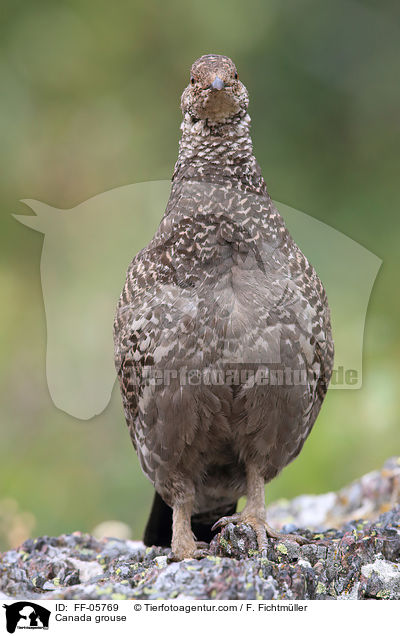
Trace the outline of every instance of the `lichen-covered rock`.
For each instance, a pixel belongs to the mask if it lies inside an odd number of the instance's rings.
[[[379,498],[380,504],[366,506],[367,495],[364,489],[363,504],[369,510],[388,507],[388,496],[392,506],[377,518],[348,520],[348,507],[343,513],[342,525],[335,529],[321,527],[319,513],[319,533],[298,527],[298,518],[294,515],[283,531],[300,533],[311,542],[301,546],[293,540],[270,540],[266,556],[258,554],[256,537],[249,526],[228,524],[210,543],[210,556],[202,559],[171,563],[168,558],[169,550],[157,547],[145,548],[141,542],[109,538],[100,540],[79,532],[68,535],[30,539],[19,548],[0,555],[0,598],[99,599],[184,599],[381,599],[400,599],[400,505],[396,505],[400,463],[397,459],[391,459],[383,470],[362,478],[358,483],[369,483],[369,496]],[[307,515],[312,509],[309,497],[307,499]]]
[[[279,500],[268,507],[268,521],[275,529],[282,529],[284,525],[293,525],[299,527],[306,527],[318,532],[327,528],[339,528],[353,519],[374,520],[381,514],[391,508],[395,503],[400,501],[400,457],[392,457],[386,461],[381,470],[375,470],[346,486],[336,493],[332,492],[319,495],[302,495],[291,500]]]
[[[365,597],[381,599],[400,599],[400,565],[377,558],[373,563],[368,563],[361,568],[362,575],[360,585],[360,587]]]

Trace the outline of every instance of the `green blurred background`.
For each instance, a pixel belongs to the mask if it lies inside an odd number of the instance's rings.
[[[6,548],[30,536],[92,529],[105,520],[116,519],[130,526],[134,539],[141,535],[152,497],[152,487],[142,474],[126,429],[117,387],[105,412],[89,421],[79,421],[56,409],[50,399],[45,376],[46,326],[39,271],[43,236],[15,222],[10,213],[28,213],[20,198],[36,198],[58,207],[71,207],[102,191],[128,183],[170,178],[177,153],[180,120],[179,101],[192,61],[207,52],[231,55],[251,96],[250,110],[255,151],[272,197],[327,223],[365,246],[383,260],[371,297],[366,323],[362,390],[330,391],[316,426],[301,455],[267,489],[269,500],[338,488],[367,471],[379,467],[387,457],[400,452],[398,416],[399,372],[399,238],[400,6],[397,2],[296,0],[171,2],[83,0],[30,2],[2,0],[0,30],[1,229],[0,234],[1,325],[0,332],[1,439],[0,458],[0,548]]]

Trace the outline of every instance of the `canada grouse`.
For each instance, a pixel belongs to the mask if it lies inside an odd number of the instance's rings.
[[[327,297],[317,274],[293,240],[271,200],[252,150],[247,90],[240,81],[234,63],[223,55],[204,55],[192,65],[189,84],[182,94],[182,136],[168,206],[152,241],[132,260],[117,309],[114,327],[115,359],[127,424],[143,470],[157,491],[144,539],[146,544],[168,545],[172,539],[172,552],[176,559],[204,555],[204,546],[195,539],[210,540],[212,524],[221,516],[214,529],[230,522],[246,522],[254,528],[261,551],[266,548],[267,536],[283,537],[266,524],[264,485],[298,455],[314,423],[327,390],[333,363],[333,346]],[[235,515],[236,501],[244,494],[248,500],[242,512]]]

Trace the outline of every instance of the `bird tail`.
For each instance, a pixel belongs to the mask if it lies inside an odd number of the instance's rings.
[[[159,494],[155,492],[152,506],[149,518],[144,533],[143,541],[146,546],[150,546],[154,545],[158,546],[167,547],[171,547],[172,531],[172,508],[166,504]],[[193,533],[198,541],[210,542],[216,533],[211,531],[211,527],[220,517],[234,514],[236,510],[237,501],[223,508],[219,508],[205,515],[194,515],[191,520]]]
[[[172,531],[172,508],[165,503],[159,494],[155,492],[152,506],[149,518],[144,533],[143,541],[146,546],[150,546],[154,545],[159,546],[166,547],[171,545]]]

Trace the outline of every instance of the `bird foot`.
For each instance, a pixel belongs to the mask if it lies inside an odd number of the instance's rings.
[[[244,519],[242,513],[235,513],[235,514],[227,516],[222,517],[214,523],[214,524],[211,529],[213,531],[217,530],[218,528],[222,528],[224,527],[230,523],[247,523]]]
[[[206,557],[210,555],[209,546],[206,542],[197,541],[192,545],[180,546],[176,546],[167,556],[167,562],[176,562],[181,561],[185,559],[201,559]]]
[[[312,542],[310,540],[300,535],[295,533],[286,534],[275,530],[266,522],[265,523],[266,532],[269,537],[277,539],[281,541],[287,540],[296,542],[300,545],[306,545]]]
[[[244,509],[242,512],[229,516],[223,517],[220,519],[213,525],[212,530],[225,527],[229,523],[244,523],[250,525],[256,534],[259,551],[264,555],[266,553],[268,546],[268,542],[267,537],[277,539],[282,541],[287,540],[295,541],[301,545],[310,543],[310,541],[304,537],[296,534],[287,534],[281,533],[273,529],[266,521],[263,515],[248,512]]]

